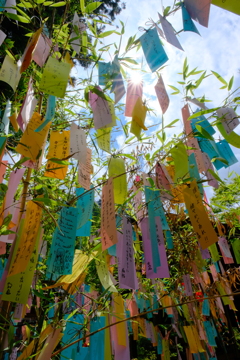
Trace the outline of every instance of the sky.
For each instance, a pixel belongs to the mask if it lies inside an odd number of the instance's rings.
[[[240,25],[239,16],[215,6],[211,5],[209,24],[208,29],[194,22],[201,35],[191,32],[181,32],[178,38],[184,50],[184,52],[174,47],[163,40],[165,50],[169,58],[167,65],[161,73],[168,93],[170,98],[170,104],[168,109],[164,116],[164,122],[167,124],[178,118],[180,119],[175,128],[168,129],[166,137],[170,137],[174,134],[179,134],[183,129],[181,114],[181,109],[184,105],[181,95],[171,95],[172,90],[167,86],[168,84],[181,88],[176,82],[182,80],[178,74],[182,69],[184,60],[187,56],[190,70],[198,66],[198,70],[207,70],[207,74],[212,70],[219,73],[227,82],[234,74],[234,82],[232,90],[240,86],[240,66],[239,62],[240,42]],[[137,34],[137,38],[141,36],[143,32],[138,31],[138,27],[149,28],[147,23],[151,18],[156,22],[158,19],[158,12],[162,13],[162,5],[166,7],[173,4],[172,0],[150,0],[146,1],[140,0],[126,0],[126,7],[117,18],[115,23],[118,24],[120,19],[125,25],[125,33],[122,40],[122,49],[124,49],[130,36]],[[157,77],[156,73],[151,73],[145,60],[142,50],[141,49],[137,52],[132,52],[128,54],[138,62],[143,64],[143,68],[149,72],[143,76],[144,88],[144,94],[143,98],[146,99],[149,107],[155,110],[156,116],[148,115],[146,121],[146,127],[159,123],[162,117],[161,109],[155,94],[154,86],[157,81]],[[220,90],[222,83],[212,75],[205,79],[199,88],[195,93],[196,98],[204,96],[213,102],[205,104],[210,108],[220,106],[224,98],[228,96],[228,90]],[[177,32],[182,30],[182,16],[180,10],[177,13],[167,18]],[[230,167],[219,171],[220,178],[225,178],[233,170],[240,174],[240,165],[238,163]],[[107,44],[120,41],[118,35],[112,35],[103,40],[103,44]],[[120,148],[124,145],[125,135],[121,133],[115,137],[117,143]],[[236,157],[240,160],[240,149],[232,148]],[[209,198],[213,193],[212,188],[208,187],[206,191]],[[152,131],[156,131],[160,129],[159,125],[149,129],[148,134]],[[104,60],[109,61],[109,54],[106,54]],[[191,105],[192,110],[196,111],[196,105]],[[219,133],[217,133],[216,139],[221,139]],[[240,126],[235,130],[238,134]],[[129,148],[125,150],[129,153]],[[129,122],[130,118],[125,119]],[[125,99],[122,99],[124,104]]]

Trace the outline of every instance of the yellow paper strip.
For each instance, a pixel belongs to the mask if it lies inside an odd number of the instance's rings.
[[[116,293],[113,293],[113,300],[114,306],[113,315],[116,319],[116,321],[118,321],[125,318],[124,302],[120,294]],[[125,322],[123,322],[116,325],[117,333],[117,338],[118,344],[126,347],[127,346],[126,339],[126,326]]]
[[[117,177],[113,179],[113,183],[114,199],[115,203],[119,204],[123,204],[126,199],[127,195],[127,182],[125,166],[124,160],[120,158],[114,158],[112,157],[109,162],[108,170],[109,178],[112,177]],[[120,176],[117,176],[121,174],[124,174]]]
[[[185,202],[189,215],[192,224],[202,248],[205,249],[214,243],[218,241],[217,235],[209,219],[205,209],[202,203],[200,192],[199,192],[196,180],[195,180],[189,185],[191,186],[184,189],[184,196]]]
[[[28,265],[30,258],[34,256],[33,251],[36,246],[36,243],[39,230],[42,213],[42,209],[38,205],[32,201],[28,201],[26,209],[26,217],[25,217],[23,230],[19,242],[14,260],[11,265],[8,276],[12,276],[20,273],[21,272],[25,271]]]
[[[240,4],[238,0],[212,0],[212,4],[222,8],[226,10],[234,13],[238,15],[240,15]]]
[[[69,155],[70,141],[70,131],[63,131],[62,133],[58,132],[52,132],[50,136],[50,143],[49,150],[47,155],[47,159],[55,158],[60,160],[64,159]],[[46,171],[43,176],[45,176],[53,178],[57,178],[63,180],[65,177],[68,169],[68,165],[64,165],[56,163],[50,160],[47,163],[46,167]]]
[[[36,161],[40,156],[44,149],[43,150],[43,145],[45,142],[50,126],[51,123],[48,123],[41,131],[37,132],[33,131],[36,129],[42,124],[42,118],[40,114],[36,112],[35,112],[32,117],[28,124],[26,129],[21,138],[20,143],[16,146],[16,151],[20,154],[31,159],[32,161]]]

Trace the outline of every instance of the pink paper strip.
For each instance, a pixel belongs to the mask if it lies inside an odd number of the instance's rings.
[[[5,207],[4,212],[4,217],[6,217],[9,213],[13,215],[14,209],[13,205],[12,207],[14,196],[17,190],[17,188],[22,178],[25,171],[25,169],[23,168],[13,171],[10,175],[8,185],[8,189],[6,195]]]
[[[189,274],[185,274],[187,275],[183,275],[183,279],[185,290],[186,297],[187,296],[193,296],[193,293],[192,286]]]
[[[228,242],[225,237],[220,237],[218,243],[220,250],[222,254],[223,258],[225,264],[229,264],[234,263],[234,261],[229,247]]]
[[[169,98],[164,84],[161,74],[156,85],[155,86],[155,91],[160,105],[162,110],[163,115],[167,110],[169,106]]]
[[[34,51],[32,59],[41,67],[44,65],[47,59],[52,45],[52,41],[48,38],[45,35],[41,34],[38,41]]]
[[[128,84],[126,97],[126,101],[125,116],[131,117],[132,115],[133,110],[138,98],[142,98],[143,92],[143,85],[142,83],[136,84],[133,82],[129,81]]]

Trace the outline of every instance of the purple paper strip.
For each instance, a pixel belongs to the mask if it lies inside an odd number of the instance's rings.
[[[203,250],[201,247],[200,243],[199,242],[199,246],[201,253],[203,259],[210,259],[211,257],[210,253],[208,249],[209,248],[207,248]]]
[[[132,226],[130,221],[125,217],[123,217],[123,236],[122,243],[117,249],[119,261],[119,287],[122,288],[138,289],[138,284],[135,265],[132,235]]]

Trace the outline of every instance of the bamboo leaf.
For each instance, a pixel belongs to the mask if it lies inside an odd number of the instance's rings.
[[[30,19],[26,17],[21,16],[16,14],[10,13],[5,13],[5,16],[13,20],[14,20],[25,23],[30,23]]]
[[[232,87],[234,79],[234,76],[232,76],[229,82],[228,87],[228,91],[230,91]]]
[[[52,7],[59,7],[67,5],[66,4],[66,2],[65,1],[62,1],[55,3],[49,6]]]
[[[116,32],[113,30],[110,31],[107,31],[102,33],[97,36],[100,38],[104,38],[111,35],[112,34]]]
[[[84,0],[80,0],[80,8],[83,15],[85,14],[85,1]]]
[[[90,14],[98,8],[102,3],[103,2],[95,2],[88,4],[85,8],[85,12],[88,14]]]
[[[37,197],[38,198],[34,198],[33,201],[36,202],[41,202],[45,204],[47,206],[56,206],[58,204],[57,201],[47,198]]]
[[[221,77],[221,75],[216,72],[215,72],[211,70],[211,71],[216,78],[225,85],[227,86],[228,85],[226,81]]]
[[[212,136],[200,125],[196,125],[196,129],[202,134],[204,138],[211,140],[214,140]]]
[[[180,90],[173,86],[172,85],[168,85],[169,87],[175,91],[175,92],[170,95],[181,93],[180,92]]]
[[[193,114],[187,119],[190,120],[196,118],[202,115],[207,114],[214,112],[219,109],[221,108],[219,107],[215,108],[209,109],[199,111],[199,112]]]
[[[208,172],[217,180],[223,184],[225,183],[221,180],[221,179],[213,170],[209,169],[208,168]]]

